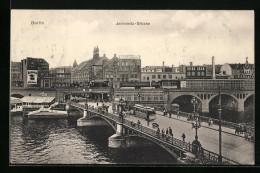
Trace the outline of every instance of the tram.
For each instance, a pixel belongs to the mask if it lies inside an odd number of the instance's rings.
[[[156,119],[156,112],[154,108],[148,107],[143,106],[138,104],[135,104],[133,107],[132,111],[130,111],[130,115],[131,114],[140,118],[146,119],[148,120],[152,120]]]

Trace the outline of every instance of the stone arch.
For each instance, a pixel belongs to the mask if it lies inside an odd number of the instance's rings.
[[[170,93],[169,99],[169,103],[172,103],[177,97],[184,96],[192,96],[196,98],[201,102],[202,102],[201,98],[199,98],[196,94],[190,93],[185,93],[175,92],[171,94]]]
[[[221,95],[226,95],[230,96],[236,100],[238,103],[238,99],[233,95],[228,93],[221,93]],[[218,96],[218,94],[214,95],[216,94],[212,95],[212,97],[210,97],[210,99],[208,101],[209,104],[212,100],[212,99]]]
[[[114,130],[116,133],[116,126],[113,125],[108,119],[101,116],[99,116],[95,114],[96,115],[92,115],[86,119],[99,118],[105,120]]]
[[[158,140],[153,140],[150,138],[144,135],[134,134],[133,135],[129,135],[125,136],[126,138],[137,137],[138,137],[148,140],[162,148],[170,154],[175,158],[177,159],[179,156],[172,150],[171,150],[160,142],[156,141]]]
[[[256,95],[253,93],[248,94],[244,99],[244,103],[250,96],[252,96]]]

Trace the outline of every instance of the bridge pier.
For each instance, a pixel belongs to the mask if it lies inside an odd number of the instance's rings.
[[[203,100],[201,100],[201,107],[202,109],[201,108],[202,113],[209,113],[209,100],[207,99]]]
[[[237,99],[238,104],[237,107],[237,111],[239,112],[243,112],[244,110],[244,99]]]
[[[123,133],[123,125],[121,123],[117,123],[116,128],[116,134],[115,134],[108,138],[108,146],[111,148],[122,148],[126,147],[126,140]]]

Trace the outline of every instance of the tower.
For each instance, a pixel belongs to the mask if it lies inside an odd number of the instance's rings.
[[[77,66],[77,64],[76,59],[73,64],[73,68]]]
[[[99,58],[99,50],[98,45],[96,49],[94,46],[93,57],[94,60]]]
[[[212,58],[212,79],[213,79],[217,78],[215,76],[215,59],[213,55]]]

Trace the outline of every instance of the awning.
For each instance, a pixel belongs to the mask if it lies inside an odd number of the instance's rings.
[[[35,99],[33,103],[48,103],[52,102],[55,98],[56,97],[38,97],[37,99],[36,97],[36,101]]]
[[[27,103],[32,103],[38,98],[34,96],[26,96],[22,98],[21,101]]]
[[[11,97],[11,99],[10,103],[13,104],[22,103],[22,101],[18,98]]]
[[[55,98],[56,97],[46,97],[32,96],[26,96],[22,98],[21,101],[27,103],[48,103],[52,102]]]

